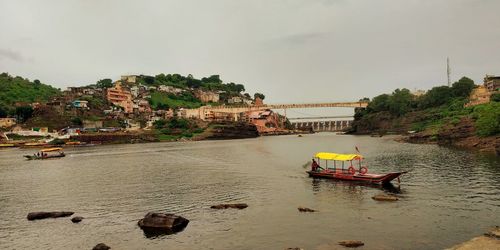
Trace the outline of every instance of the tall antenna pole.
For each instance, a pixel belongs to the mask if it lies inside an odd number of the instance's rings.
[[[450,87],[450,74],[451,72],[450,68],[449,59],[447,56],[447,75],[448,87]]]

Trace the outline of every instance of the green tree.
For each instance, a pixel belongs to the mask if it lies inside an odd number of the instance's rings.
[[[389,100],[390,96],[387,94],[381,94],[381,95],[374,97],[372,101],[368,104],[367,109],[369,112],[373,112],[388,111],[389,109]]]
[[[254,99],[259,98],[262,100],[266,99],[265,98],[265,95],[261,93],[255,93],[254,95]]]
[[[107,78],[106,79],[102,79],[96,82],[96,86],[99,88],[109,88],[113,87],[113,83],[111,79]]]
[[[451,90],[452,89],[447,86],[439,86],[433,88],[426,93],[421,99],[419,105],[420,108],[426,108],[437,107],[447,103],[453,98],[453,93],[452,95]]]
[[[468,97],[475,86],[474,81],[466,77],[462,77],[459,81],[453,83],[451,90],[453,96],[458,97]]]
[[[473,116],[476,117],[475,125],[476,129],[476,133],[480,136],[489,136],[494,135],[500,133],[500,102],[493,102],[483,105],[475,106]]]
[[[169,108],[168,104],[164,103],[159,103],[156,105],[156,109],[161,110],[168,110]]]
[[[19,106],[21,107],[16,107],[15,113],[17,118],[20,123],[24,122],[30,118],[32,117],[34,111],[32,107],[30,106]]]
[[[391,114],[399,116],[403,115],[408,112],[410,111],[413,98],[413,97],[408,89],[396,89],[389,98],[388,101],[388,108],[391,113]]]
[[[167,123],[167,121],[163,119],[161,119],[153,122],[153,126],[157,129],[161,129],[164,128]]]
[[[496,94],[492,94],[490,98],[491,101],[494,102],[500,102],[500,93],[494,93]]]
[[[71,119],[71,123],[74,125],[78,126],[82,126],[83,124],[83,122],[81,118],[79,117],[74,117],[76,118]]]
[[[221,80],[219,75],[212,75],[209,77],[204,77],[200,80],[204,83],[215,83],[222,84],[223,81]]]
[[[6,109],[4,107],[0,106],[0,118],[2,118],[7,117],[8,113]]]

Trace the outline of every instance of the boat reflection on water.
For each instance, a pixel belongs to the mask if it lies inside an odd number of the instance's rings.
[[[382,190],[386,192],[397,194],[401,194],[401,189],[400,185],[396,186],[390,182],[382,184],[383,185],[373,183],[353,181],[346,181],[333,179],[329,179],[313,178],[311,183],[312,185],[312,189],[315,193],[320,192],[322,188],[332,189],[341,189],[349,193],[354,193],[358,192],[363,188],[373,188]]]

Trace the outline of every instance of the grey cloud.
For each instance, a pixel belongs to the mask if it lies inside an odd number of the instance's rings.
[[[20,53],[16,51],[8,49],[1,49],[0,47],[0,60],[11,60],[19,62],[21,62],[25,61],[25,57]]]
[[[446,81],[446,56],[451,58],[453,81],[465,75],[480,83],[485,74],[500,74],[500,62],[498,58],[500,32],[494,25],[500,22],[500,1],[486,0],[444,0],[440,1],[400,0],[361,0],[357,1],[335,0],[285,0],[279,1],[257,0],[146,0],[142,1],[120,0],[96,1],[77,0],[59,1],[54,0],[40,1],[34,0],[12,1],[0,0],[0,30],[9,36],[0,37],[0,65],[2,71],[52,83],[58,87],[92,83],[99,79],[109,77],[116,79],[122,74],[190,73],[198,77],[219,73],[224,81],[243,83],[250,92],[263,92],[267,101],[277,103],[318,101],[355,100],[365,96],[370,97],[399,88],[427,89]],[[29,41],[20,41],[29,36]]]

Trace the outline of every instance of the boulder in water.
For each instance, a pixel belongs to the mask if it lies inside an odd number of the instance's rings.
[[[379,201],[397,201],[398,199],[398,197],[390,195],[382,194],[378,194],[372,197],[372,199]]]
[[[298,210],[301,212],[317,212],[317,210],[312,209],[305,207],[298,207]]]
[[[244,203],[239,203],[235,204],[224,204],[214,205],[209,208],[216,209],[226,209],[230,208],[243,209],[248,207],[248,205]]]
[[[347,240],[349,241],[342,241],[338,242],[338,244],[343,246],[353,248],[363,246],[364,244],[363,242],[359,241]]]
[[[147,237],[152,236],[163,234],[172,234],[183,230],[188,224],[189,220],[183,217],[172,214],[150,212],[145,215],[145,217],[137,222],[139,226],[145,233]]]
[[[107,250],[111,249],[110,247],[103,243],[101,243],[97,244],[96,246],[94,246],[92,250]]]
[[[27,219],[30,220],[37,220],[41,219],[52,218],[65,217],[70,216],[74,214],[74,212],[70,212],[58,211],[56,212],[32,212],[27,215]]]
[[[74,223],[78,223],[81,222],[84,218],[80,216],[76,216],[72,218],[71,217],[71,221]]]

